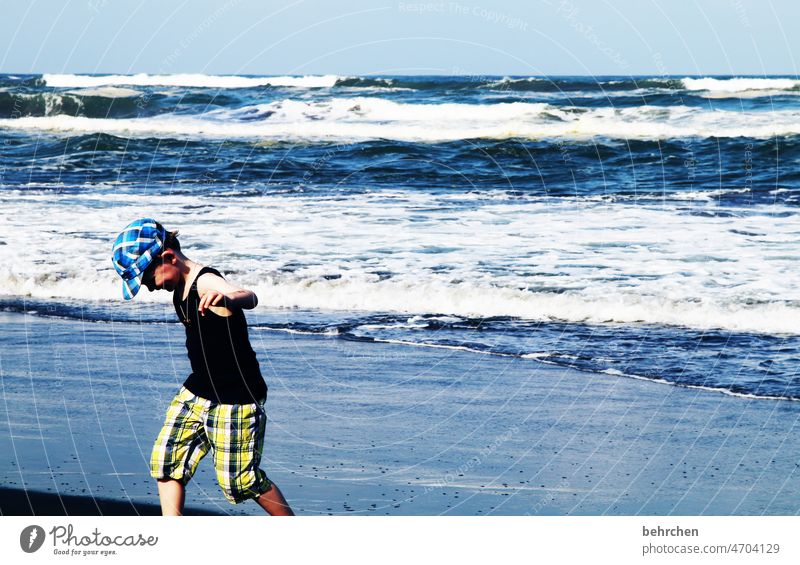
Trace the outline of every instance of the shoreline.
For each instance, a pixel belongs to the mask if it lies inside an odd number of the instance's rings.
[[[748,398],[550,366],[529,359],[506,358],[458,350],[343,340],[328,336],[292,334],[251,327],[251,340],[270,390],[267,405],[269,420],[262,468],[279,485],[298,514],[499,515],[789,515],[799,513],[796,423],[800,420],[798,403]],[[0,359],[0,464],[0,487],[79,497],[83,488],[94,497],[146,510],[159,502],[145,464],[168,403],[188,373],[181,327],[115,322],[103,324],[3,312],[0,317],[4,350]],[[220,514],[262,514],[256,504],[229,505],[218,490],[210,461],[203,461],[187,490],[187,509]]]
[[[681,388],[701,390],[744,399],[800,402],[800,397],[759,394],[748,392],[740,392],[721,387],[670,381],[660,377],[654,377],[624,372],[613,369],[599,371],[546,360],[536,354],[524,353],[511,353],[500,351],[486,350],[466,345],[457,345],[417,342],[377,337],[355,338],[332,334],[322,331],[313,331],[284,327],[273,327],[257,318],[248,324],[251,331],[256,328],[260,331],[274,332],[289,335],[307,336],[311,338],[337,338],[355,342],[394,345],[416,348],[442,349],[503,358],[522,359],[549,367],[593,375],[600,374]],[[51,303],[46,299],[35,299],[31,301],[34,306],[32,310],[18,307],[18,300],[9,300],[0,298],[0,313],[31,315],[37,317],[47,319],[96,323],[168,324],[178,325],[179,321],[171,319],[172,311],[168,310],[166,319],[138,319],[124,316],[118,320],[93,317],[80,317],[67,313],[54,313],[65,306],[60,302]],[[104,307],[111,309],[116,303],[110,302]],[[66,311],[72,310],[68,305]],[[49,312],[41,312],[44,308]]]

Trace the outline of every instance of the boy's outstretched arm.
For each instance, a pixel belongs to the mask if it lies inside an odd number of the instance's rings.
[[[222,278],[212,273],[204,273],[197,281],[197,289],[200,297],[200,301],[198,309],[203,316],[205,313],[205,309],[211,306],[248,309],[254,308],[258,303],[258,299],[256,295],[253,291],[239,287],[230,283]]]

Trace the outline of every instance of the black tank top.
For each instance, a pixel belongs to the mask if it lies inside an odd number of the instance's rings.
[[[203,317],[198,310],[199,300],[197,281],[205,272],[221,276],[217,270],[204,266],[195,278],[186,299],[182,301],[179,292],[173,292],[173,302],[177,315],[186,328],[186,345],[192,371],[184,383],[185,387],[197,396],[223,404],[246,404],[263,401],[266,397],[267,387],[262,377],[257,359],[249,341],[246,318],[241,308],[232,308],[233,314],[227,317],[218,315],[207,309]]]

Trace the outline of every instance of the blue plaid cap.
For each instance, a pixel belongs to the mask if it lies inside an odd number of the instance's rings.
[[[166,237],[166,232],[162,225],[152,218],[142,218],[131,223],[119,234],[114,243],[112,253],[112,261],[115,269],[122,279],[122,289],[124,300],[131,300],[140,289],[143,274],[154,258],[163,250]]]

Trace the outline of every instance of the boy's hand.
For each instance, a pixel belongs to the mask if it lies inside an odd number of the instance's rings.
[[[227,297],[222,293],[215,290],[209,290],[200,298],[198,310],[203,317],[207,308],[218,305],[220,301],[224,300]],[[223,301],[222,307],[226,306]]]
[[[225,302],[219,308],[226,308],[231,314],[234,309],[251,309],[256,307],[258,300],[254,292],[241,288],[226,281],[222,278],[212,273],[206,273],[197,278],[197,283],[198,292],[201,296],[200,307],[197,309],[202,312],[210,306],[216,306],[223,297]]]

